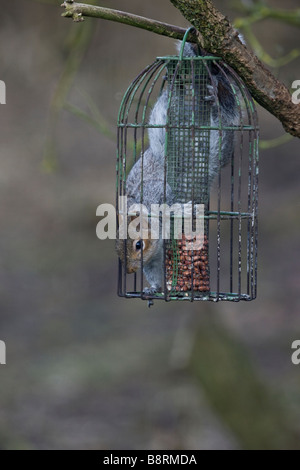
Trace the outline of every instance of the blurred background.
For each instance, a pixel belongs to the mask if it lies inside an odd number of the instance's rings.
[[[115,202],[116,120],[122,96],[132,79],[157,56],[174,53],[174,41],[132,27],[92,18],[78,24],[61,17],[60,1],[10,0],[0,12],[0,78],[7,86],[7,104],[0,106],[0,137],[1,160],[0,183],[1,253],[0,276],[0,337],[7,345],[7,366],[0,366],[0,449],[300,449],[300,367],[291,363],[291,342],[300,338],[299,201],[299,139],[286,138],[280,123],[259,106],[262,146],[260,168],[260,214],[258,299],[250,303],[190,304],[157,302],[149,311],[146,302],[117,298],[117,263],[113,241],[99,241],[96,237],[96,207],[102,203]],[[300,77],[299,58],[299,26],[269,19],[244,28],[253,47],[262,47],[261,56],[272,67],[273,73],[288,86]],[[169,1],[111,0],[97,3],[186,27],[187,23]],[[232,19],[248,17],[247,11],[259,3],[250,1],[214,2]],[[300,6],[298,0],[286,0],[283,7],[290,11]],[[268,0],[268,6],[282,9],[282,1]],[[282,145],[273,145],[276,137]]]

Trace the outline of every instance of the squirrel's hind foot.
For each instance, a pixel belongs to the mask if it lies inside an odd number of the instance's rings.
[[[151,296],[157,293],[161,292],[161,287],[157,285],[153,286],[144,288],[143,293],[143,295],[147,296]]]

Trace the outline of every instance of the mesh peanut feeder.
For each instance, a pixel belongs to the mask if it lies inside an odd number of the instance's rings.
[[[130,275],[126,266],[126,256],[129,240],[124,240],[125,259],[119,262],[118,294],[123,297],[132,298],[172,300],[230,301],[253,300],[257,292],[257,209],[258,187],[258,126],[256,109],[250,94],[237,74],[218,57],[198,55],[185,55],[185,36],[179,56],[159,57],[134,80],[125,94],[120,108],[118,124],[117,179],[117,208],[118,224],[124,215],[119,203],[120,197],[128,195],[128,176],[133,165],[141,158],[139,183],[140,203],[148,197],[144,175],[147,150],[157,132],[165,138],[162,153],[162,176],[160,181],[163,198],[159,203],[171,204],[167,195],[172,193],[172,203],[178,207],[189,206],[194,229],[197,206],[202,207],[201,217],[203,232],[201,244],[196,244],[185,234],[183,220],[179,222],[180,236],[174,236],[174,226],[179,223],[171,210],[170,237],[163,240],[162,282],[160,291],[152,292],[145,290],[147,283],[144,271],[146,244],[141,234],[142,250],[140,267]],[[166,101],[165,117],[157,115],[155,120],[150,116],[155,105],[163,96]],[[228,117],[234,108],[234,117]]]

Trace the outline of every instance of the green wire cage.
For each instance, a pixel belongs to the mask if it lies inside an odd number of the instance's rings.
[[[164,146],[161,155],[161,166],[163,174],[160,181],[164,204],[168,202],[168,187],[172,193],[172,203],[181,205],[189,204],[194,218],[196,205],[202,206],[202,219],[203,235],[201,247],[188,244],[183,228],[181,237],[174,237],[175,216],[172,211],[170,237],[163,240],[162,277],[161,288],[155,292],[148,290],[144,269],[143,243],[140,264],[133,274],[129,274],[126,253],[131,250],[128,244],[133,241],[125,238],[122,242],[125,254],[119,261],[118,295],[127,298],[140,298],[146,300],[235,301],[256,299],[257,290],[257,211],[258,189],[258,125],[256,108],[249,92],[237,74],[219,58],[205,55],[184,55],[185,39],[179,56],[160,57],[139,74],[126,91],[120,108],[118,122],[117,179],[117,224],[123,214],[120,205],[120,196],[127,196],[128,176],[136,163],[141,160],[139,182],[140,193],[139,204],[146,198],[146,189],[143,193],[146,153],[155,131],[164,137]],[[160,99],[164,99],[166,104],[165,117],[162,112],[153,119],[153,110]]]

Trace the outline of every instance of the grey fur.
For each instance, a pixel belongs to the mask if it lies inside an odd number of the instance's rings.
[[[148,294],[152,294],[160,291],[163,284],[163,242],[160,238],[157,245],[157,250],[155,254],[148,263],[144,264],[144,273],[149,284],[150,284],[150,289],[145,287],[144,293]]]
[[[132,205],[141,203],[146,206],[150,212],[151,204],[164,204],[164,153],[159,155],[154,153],[150,146],[134,165],[131,170],[127,178],[126,185],[127,204],[128,208]],[[166,183],[166,203],[172,206],[173,196],[170,186]],[[159,141],[156,145],[156,149],[158,149],[160,145]]]
[[[154,106],[150,116],[149,125],[160,125],[165,126],[167,121],[168,97],[168,92],[166,89],[159,97]],[[149,128],[148,131],[150,147],[154,156],[156,156],[159,160],[163,159],[165,152],[165,128]]]

